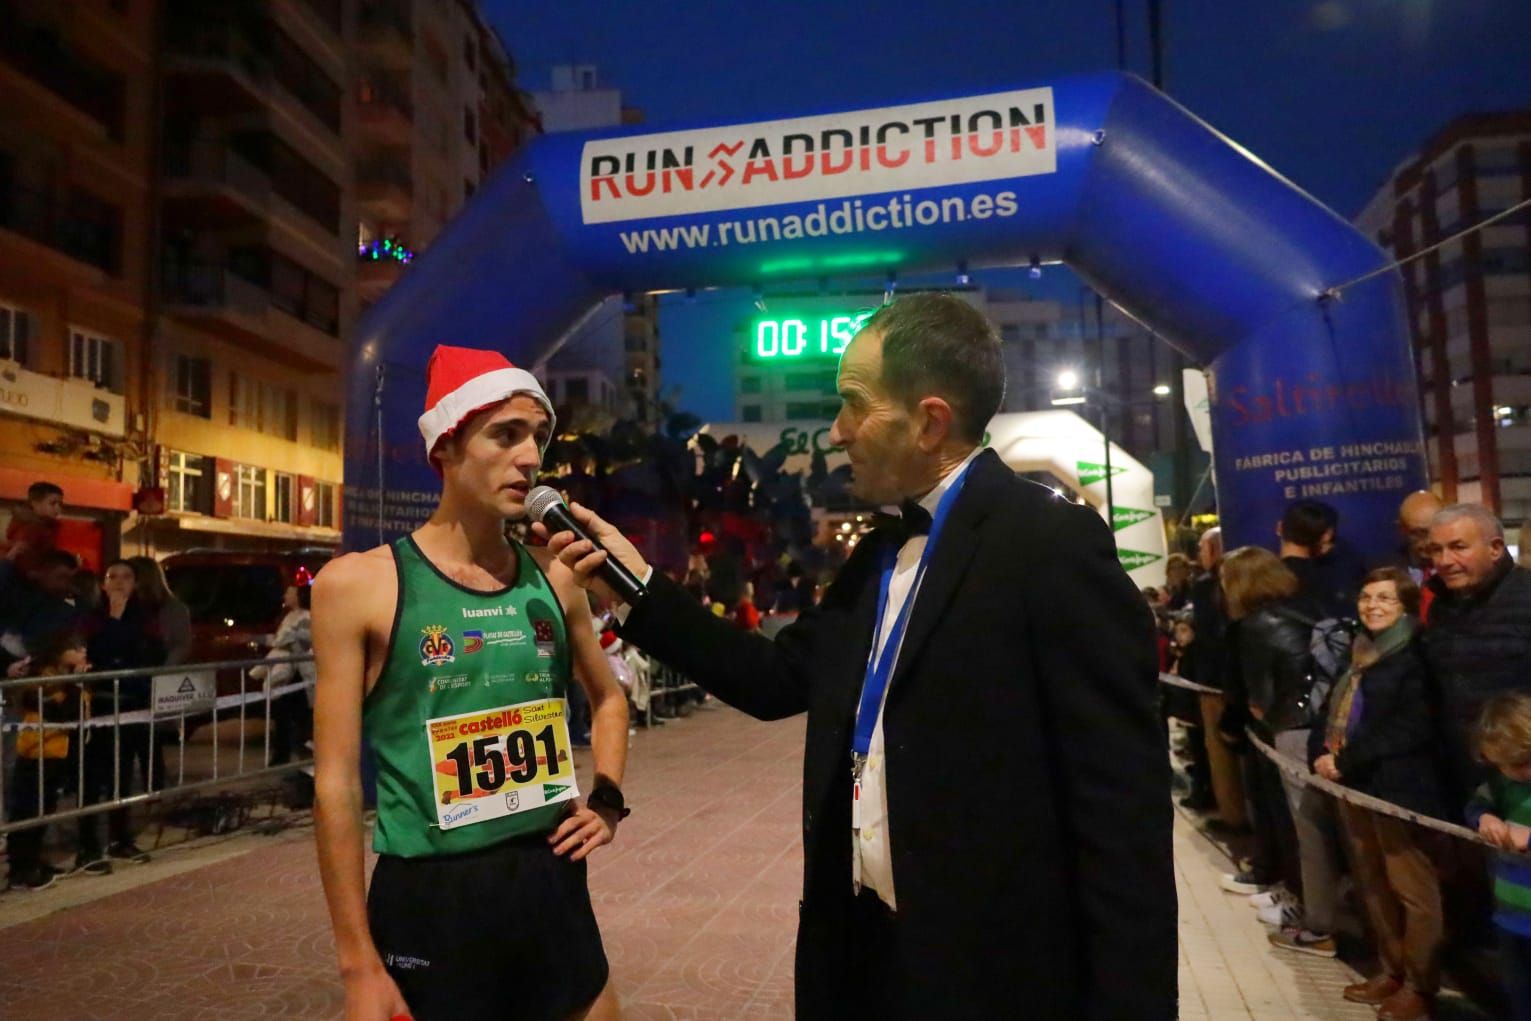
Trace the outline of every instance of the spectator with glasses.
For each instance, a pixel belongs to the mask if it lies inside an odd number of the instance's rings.
[[[1352,644],[1350,664],[1331,692],[1323,721],[1310,732],[1309,761],[1318,775],[1423,815],[1442,818],[1448,814],[1435,751],[1434,715],[1426,669],[1416,638],[1420,589],[1405,569],[1386,566],[1366,575],[1357,608],[1361,626]],[[1361,899],[1377,945],[1381,968],[1376,976],[1345,988],[1345,1000],[1378,1006],[1382,1021],[1408,1021],[1428,1015],[1439,988],[1440,957],[1444,940],[1442,892],[1436,869],[1444,851],[1440,833],[1340,800],[1337,805]]]

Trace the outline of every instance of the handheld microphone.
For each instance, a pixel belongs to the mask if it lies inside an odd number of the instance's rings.
[[[531,520],[542,523],[551,534],[563,531],[573,532],[578,538],[591,542],[596,549],[605,549],[575,519],[558,491],[548,486],[540,486],[531,490],[525,502],[526,511]],[[646,593],[644,586],[632,572],[608,551],[608,557],[596,572],[618,596],[631,606]]]

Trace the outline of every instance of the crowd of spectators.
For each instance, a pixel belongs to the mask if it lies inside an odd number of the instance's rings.
[[[71,796],[83,808],[166,786],[165,746],[171,727],[154,727],[137,715],[153,706],[153,682],[151,674],[76,682],[48,680],[74,674],[177,666],[188,662],[194,645],[190,611],[170,590],[160,564],[149,556],[113,560],[97,575],[58,542],[65,495],[58,485],[41,480],[29,488],[27,505],[13,513],[0,550],[0,672],[6,679],[40,679],[38,684],[14,685],[0,691],[0,720],[7,724],[0,750],[0,776],[4,776],[5,821],[15,823],[53,813],[62,797]],[[93,875],[110,874],[115,864],[147,862],[150,857],[138,846],[130,809],[119,807],[77,819],[74,871]],[[46,823],[12,832],[6,842],[9,886],[29,890],[47,889],[62,872],[41,858]],[[272,765],[290,760],[292,746],[307,740],[312,705],[301,691],[273,700]],[[301,655],[310,652],[305,589],[293,588],[286,595],[288,614],[277,634],[267,639],[274,655]],[[300,676],[312,680],[311,663],[273,665],[265,683],[274,686]],[[38,731],[23,725],[37,722],[61,724]],[[101,835],[101,814],[106,816],[106,840]],[[136,714],[119,723],[119,714]]]
[[[1210,691],[1166,690],[1166,715],[1182,720],[1188,790],[1180,804],[1205,815],[1207,828],[1244,840],[1249,855],[1221,883],[1228,892],[1248,896],[1274,947],[1331,958],[1349,918],[1359,914],[1378,962],[1374,975],[1343,990],[1345,1000],[1372,1005],[1384,1021],[1433,1017],[1446,950],[1482,945],[1497,928],[1500,977],[1515,1018],[1531,1017],[1531,817],[1531,571],[1514,563],[1497,517],[1477,504],[1445,507],[1430,493],[1415,493],[1399,508],[1397,553],[1388,563],[1368,564],[1345,543],[1335,509],[1310,499],[1291,503],[1275,530],[1279,553],[1255,546],[1225,552],[1216,528],[1202,536],[1196,575],[1187,581],[1177,560],[1165,590],[1148,594],[1161,622],[1168,670]],[[1427,822],[1437,820],[1473,828],[1497,855],[1491,899],[1485,848]],[[1390,812],[1328,793],[1305,772],[1396,807]]]

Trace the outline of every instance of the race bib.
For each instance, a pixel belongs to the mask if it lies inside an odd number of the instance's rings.
[[[484,822],[576,798],[578,794],[563,699],[546,699],[426,721],[426,730],[434,780],[438,824],[443,830]]]

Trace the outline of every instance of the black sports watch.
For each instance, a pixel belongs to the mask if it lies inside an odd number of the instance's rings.
[[[618,822],[631,815],[631,809],[626,807],[624,795],[619,787],[610,783],[603,783],[596,786],[587,797],[587,806],[593,810],[598,809],[603,809],[611,811],[617,814]]]

